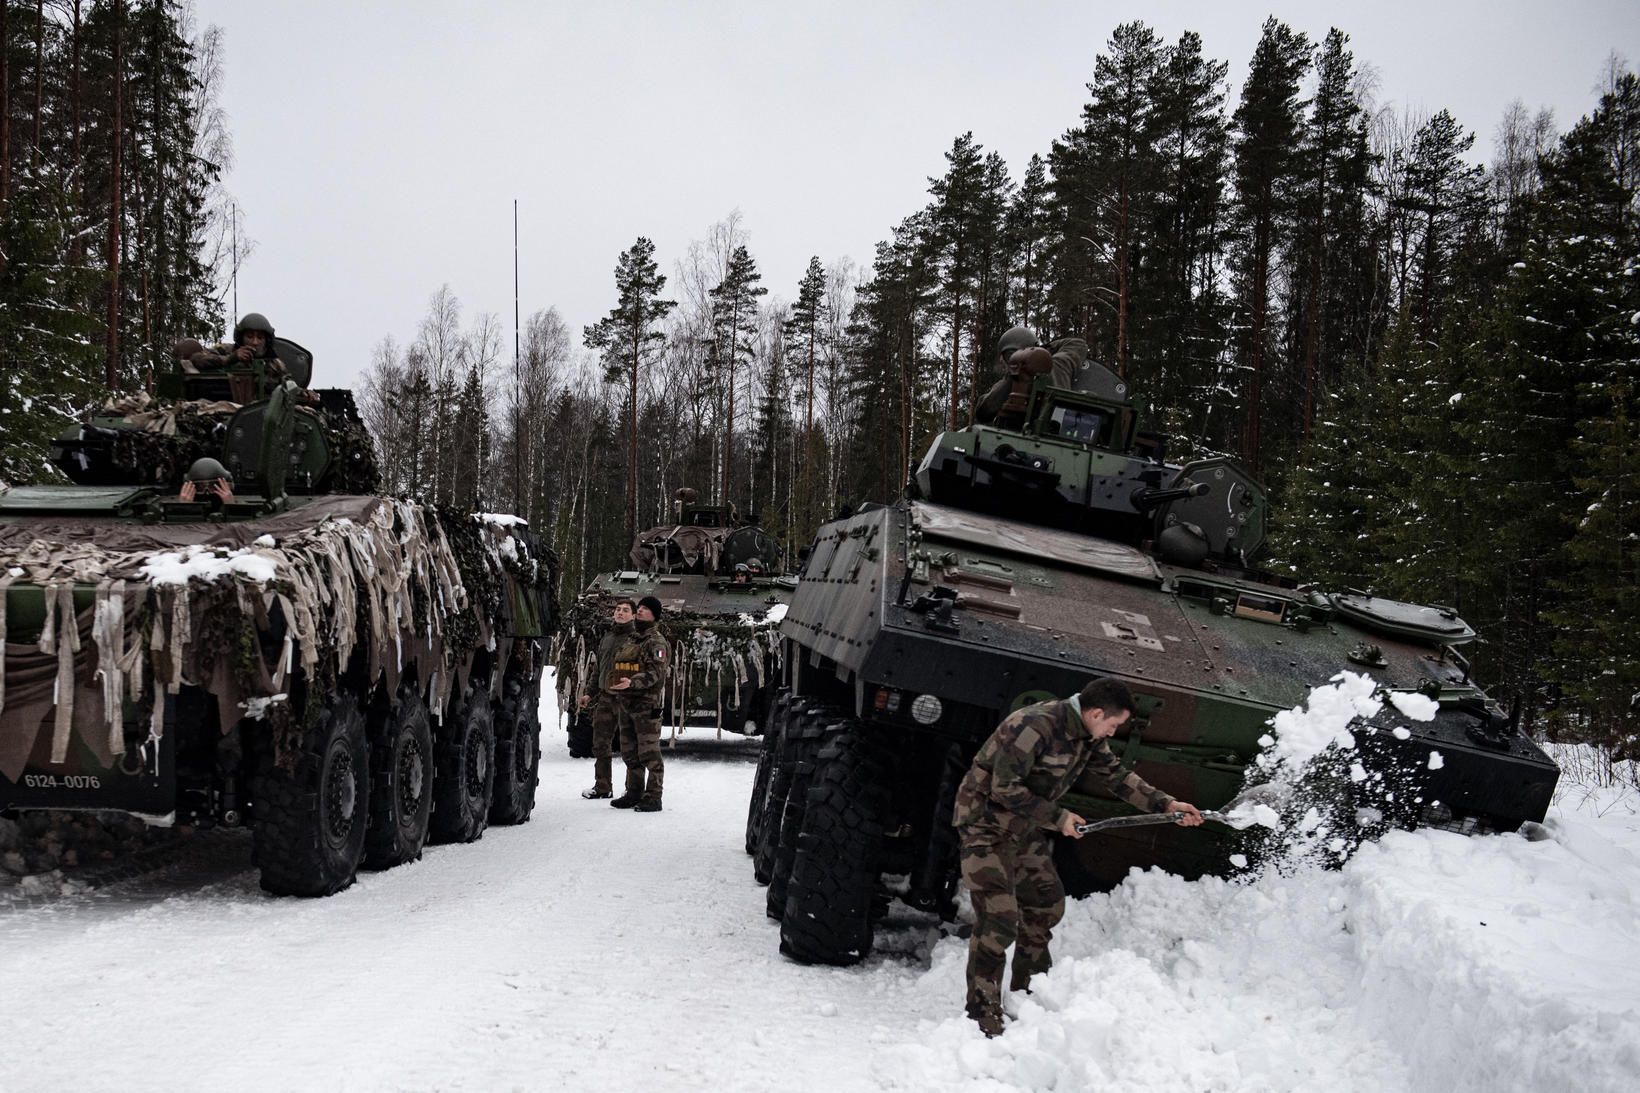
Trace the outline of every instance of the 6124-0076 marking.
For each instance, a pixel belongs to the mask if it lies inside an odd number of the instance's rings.
[[[23,785],[28,788],[47,789],[65,788],[70,789],[101,789],[100,780],[97,776],[85,775],[65,775],[60,777],[53,775],[27,774],[22,779]]]

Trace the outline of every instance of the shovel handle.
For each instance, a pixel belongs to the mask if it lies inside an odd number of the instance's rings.
[[[1115,817],[1077,825],[1075,829],[1079,835],[1117,828],[1175,823],[1185,814],[1182,813],[1149,813]]]
[[[1170,813],[1151,813],[1122,816],[1076,825],[1075,829],[1079,835],[1110,829],[1137,826],[1145,826],[1178,822],[1186,814],[1179,812]],[[1246,825],[1242,823],[1234,822],[1223,813],[1218,811],[1205,810],[1201,812],[1202,818],[1238,828]]]

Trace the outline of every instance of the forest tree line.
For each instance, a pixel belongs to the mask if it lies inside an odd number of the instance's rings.
[[[1267,482],[1274,512],[1269,568],[1326,584],[1454,607],[1482,633],[1474,670],[1535,728],[1631,743],[1640,712],[1635,386],[1640,295],[1640,86],[1614,58],[1591,111],[1562,134],[1550,113],[1514,103],[1494,126],[1490,164],[1482,166],[1474,131],[1443,109],[1423,115],[1380,106],[1373,75],[1336,28],[1317,41],[1271,18],[1232,98],[1228,63],[1207,57],[1193,32],[1167,43],[1141,22],[1119,25],[1095,60],[1088,98],[1062,135],[1015,174],[969,132],[955,136],[923,205],[894,225],[866,267],[814,257],[798,285],[766,285],[738,213],[715,225],[668,268],[645,236],[616,257],[609,313],[578,331],[550,308],[526,322],[516,375],[483,316],[469,334],[473,349],[450,357],[453,298],[442,289],[410,344],[382,343],[372,388],[375,420],[415,457],[394,472],[396,487],[429,489],[454,502],[516,509],[555,535],[571,587],[624,560],[634,530],[666,521],[676,486],[737,505],[795,548],[843,506],[895,497],[936,431],[966,421],[994,374],[996,341],[1011,324],[1084,339],[1127,382],[1178,458],[1229,452]],[[426,459],[483,459],[430,472]]]
[[[194,28],[190,8],[176,0],[0,0],[0,363],[0,479],[25,481],[46,473],[45,445],[80,408],[111,391],[135,391],[151,383],[153,370],[171,365],[165,349],[174,337],[207,337],[222,330],[223,295],[233,264],[250,249],[234,245],[229,198],[218,180],[231,161],[232,144],[219,103],[224,43],[220,27]]]
[[[1338,29],[1316,40],[1271,18],[1232,95],[1229,63],[1206,56],[1195,33],[1166,42],[1140,22],[1119,25],[1094,59],[1085,102],[1068,104],[1065,131],[1016,171],[969,132],[955,135],[920,207],[889,227],[867,265],[815,255],[797,285],[765,284],[747,225],[733,213],[678,255],[661,256],[643,235],[614,257],[607,315],[575,328],[553,307],[533,312],[513,335],[495,314],[468,313],[448,286],[435,292],[421,326],[379,343],[361,397],[393,491],[462,506],[520,511],[565,555],[567,595],[597,570],[622,564],[634,530],[665,521],[678,486],[733,503],[795,548],[842,507],[895,496],[937,430],[966,422],[993,373],[999,334],[1024,323],[1048,338],[1077,335],[1126,380],[1175,459],[1229,452],[1268,484],[1273,511],[1271,570],[1456,608],[1485,638],[1473,651],[1477,675],[1539,729],[1630,742],[1640,716],[1635,411],[1640,309],[1640,84],[1614,58],[1586,115],[1566,128],[1517,102],[1492,124],[1490,160],[1476,148],[1475,119],[1393,110]],[[0,381],[0,477],[39,477],[43,439],[102,388],[140,388],[165,336],[214,329],[235,252],[217,177],[229,150],[213,97],[219,38],[192,34],[173,0],[2,1],[0,334],[9,367]]]

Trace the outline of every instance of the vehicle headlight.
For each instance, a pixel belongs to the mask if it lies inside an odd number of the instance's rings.
[[[939,719],[943,711],[943,705],[937,697],[931,694],[924,694],[918,696],[913,702],[911,708],[911,714],[918,723],[925,725],[931,724]]]

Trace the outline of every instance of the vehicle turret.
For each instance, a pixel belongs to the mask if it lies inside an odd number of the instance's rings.
[[[1231,459],[1218,455],[1181,465],[1166,461],[1167,438],[1142,430],[1127,384],[1102,364],[1088,361],[1073,374],[1070,386],[1056,386],[1044,372],[1013,380],[1025,405],[1022,424],[1015,428],[981,423],[939,434],[917,468],[910,487],[911,496],[942,504],[1088,534],[1138,547],[1153,543],[1158,553],[1174,564],[1250,566],[1263,544],[1266,504],[1263,488]]]

